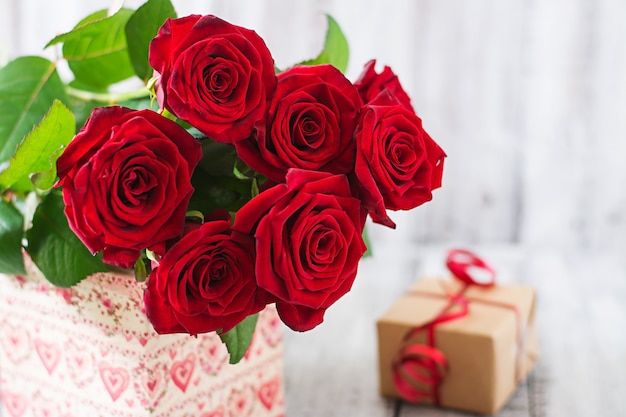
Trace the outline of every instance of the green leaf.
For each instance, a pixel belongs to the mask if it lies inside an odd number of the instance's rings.
[[[202,212],[198,210],[191,210],[186,212],[185,220],[191,220],[198,223],[203,224],[204,222],[204,216]]]
[[[362,236],[365,244],[367,248],[364,254],[363,253],[363,258],[369,257],[372,256],[372,252],[371,247],[368,230],[367,225],[363,228]]]
[[[100,255],[93,256],[69,227],[64,212],[64,204],[61,196],[51,192],[43,200],[35,212],[32,228],[27,231],[28,246],[27,250],[34,262],[49,281],[53,284],[60,287],[69,287],[76,284],[86,277],[94,273],[107,271],[106,265],[102,263]]]
[[[24,274],[25,272],[21,241],[22,241],[24,225],[24,219],[21,213],[15,207],[12,203],[0,199],[0,273],[13,274]]]
[[[56,162],[57,160],[63,152],[64,148],[59,148],[52,153],[49,158],[50,166],[48,170],[40,172],[35,173],[30,176],[30,180],[37,190],[47,191],[51,189],[57,181],[57,175]]]
[[[204,213],[208,213],[217,208],[223,208],[232,212],[236,211],[252,198],[254,187],[254,182],[259,180],[242,174],[241,170],[248,174],[248,167],[239,170],[235,167],[239,160],[235,148],[231,145],[216,142],[207,138],[194,129],[190,129],[190,133],[201,140],[203,157],[194,171],[191,182],[195,190],[189,204],[190,209],[198,210]],[[241,174],[239,179],[236,174]]]
[[[249,316],[228,332],[220,335],[221,341],[225,344],[230,355],[229,364],[237,364],[244,356],[252,340],[258,318],[258,314]]]
[[[135,11],[128,21],[125,28],[129,56],[136,75],[146,83],[152,77],[153,71],[149,64],[148,59],[149,46],[150,42],[156,35],[158,30],[167,18],[176,18],[176,13],[174,8],[169,0],[149,0]]]
[[[22,180],[21,186],[29,185],[28,189],[13,187],[16,191],[27,191],[32,190],[33,186],[28,180],[32,174],[53,172],[54,176],[50,179],[49,174],[44,182],[39,176],[39,188],[47,189],[53,186],[56,175],[56,157],[58,157],[58,150],[68,144],[75,134],[75,120],[72,112],[59,101],[55,100],[50,109],[40,124],[36,126],[17,148],[15,155],[11,158],[9,167],[0,174],[0,186],[8,188]]]
[[[208,213],[217,208],[223,208],[229,211],[237,211],[248,201],[252,198],[253,180],[240,180],[231,176],[213,176],[209,175],[201,169],[196,168],[192,177],[192,185],[195,190],[192,196],[188,207],[193,210],[198,210],[204,213]]]
[[[226,176],[233,175],[233,169],[237,161],[237,154],[235,149],[232,145],[216,142],[212,140],[204,138],[201,138],[202,151],[203,157],[200,163],[200,165],[204,171],[211,175],[220,176]],[[198,133],[192,130],[192,135]]]
[[[134,71],[128,54],[125,30],[126,24],[133,13],[132,9],[122,8],[112,16],[107,17],[107,10],[101,10],[90,15],[84,19],[71,31],[56,37],[49,42],[46,47],[59,43],[63,43],[63,55],[77,80],[96,89],[102,88],[134,76]]]
[[[137,282],[145,282],[148,276],[148,271],[143,257],[139,257],[141,258],[138,258],[134,266],[134,268],[135,278]]]
[[[146,109],[150,109],[158,112],[159,110],[158,101],[150,99],[150,97],[145,98],[140,98],[122,101],[121,100],[118,104],[121,106],[132,108],[137,110]]]
[[[259,183],[258,179],[255,177],[256,178],[252,178],[251,191],[251,198],[253,198],[260,194]]]
[[[135,109],[143,109],[150,108],[158,112],[158,103],[150,98],[149,94],[149,90],[144,88],[130,91],[116,92],[109,92],[105,90],[91,91],[85,85],[74,80],[66,88],[69,98],[72,110],[76,118],[76,123],[77,129],[81,128],[96,107],[115,104]]]
[[[54,63],[44,58],[28,56],[15,59],[0,70],[0,123],[0,162],[9,160],[12,156],[23,139],[44,116],[49,110],[54,100],[59,99],[64,102],[68,102],[62,82],[58,74]]]
[[[340,27],[336,21],[329,15],[327,15],[328,27],[324,47],[320,54],[316,58],[300,63],[305,65],[331,64],[343,73],[345,73],[347,69],[349,58],[349,49],[347,40]]]

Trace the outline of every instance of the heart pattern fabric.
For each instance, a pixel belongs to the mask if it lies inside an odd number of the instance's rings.
[[[22,279],[0,274],[0,374],[0,415],[11,417],[40,417],[88,415],[126,415],[134,417],[147,417],[168,415],[214,417],[238,416],[275,417],[284,415],[281,330],[275,306],[269,306],[261,312],[249,354],[237,365],[228,364],[228,353],[216,334],[207,334],[190,337],[186,335],[155,335],[141,309],[142,284],[125,275],[99,274],[88,278],[72,289],[70,304],[66,294],[51,286],[31,267],[30,273]]]

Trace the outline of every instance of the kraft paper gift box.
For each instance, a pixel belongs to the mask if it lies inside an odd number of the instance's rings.
[[[133,276],[106,274],[99,274],[89,277],[71,289],[55,288],[33,269],[27,277],[0,275],[0,415],[10,417],[134,417],[161,416],[166,417],[237,416],[275,417],[284,415],[284,403],[281,325],[274,306],[269,306],[261,312],[250,347],[241,363],[228,365],[229,355],[218,336],[212,333],[194,337],[182,334],[158,336],[142,312],[142,294],[144,285],[135,281]]]
[[[404,398],[394,380],[394,365],[399,363],[399,354],[403,346],[430,346],[427,337],[428,327],[434,331],[434,348],[442,354],[447,364],[440,382],[416,385],[424,393],[411,401],[486,414],[494,414],[503,406],[534,365],[537,348],[534,320],[535,293],[533,289],[522,286],[497,285],[489,288],[470,286],[462,296],[466,300],[467,314],[444,322],[431,324],[448,306],[452,315],[459,307],[445,294],[458,294],[464,285],[456,281],[429,279],[423,279],[416,284],[387,311],[377,322],[379,350],[380,382],[381,393],[386,396]],[[443,367],[432,362],[433,356],[421,362],[431,369]],[[422,369],[417,379],[425,380],[433,375]],[[413,330],[417,333],[407,341],[404,336]]]

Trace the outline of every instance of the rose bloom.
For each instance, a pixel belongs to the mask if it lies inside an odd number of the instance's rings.
[[[384,90],[377,98],[363,107],[356,134],[357,150],[355,173],[362,199],[373,221],[394,228],[396,227],[387,214],[385,209],[398,210],[408,210],[418,206],[432,199],[432,190],[441,186],[445,153],[430,137],[423,128],[421,119],[413,112],[400,103],[392,94]]]
[[[236,143],[237,152],[240,158],[252,168],[275,181],[282,182],[288,169],[295,168],[328,172],[336,174],[348,173],[353,170],[355,150],[353,135],[358,115],[358,110],[363,105],[356,89],[339,70],[329,64],[316,66],[296,66],[279,74],[277,88],[268,111],[266,132],[259,131],[255,137]]]
[[[211,15],[203,16],[191,15],[186,17],[166,21],[150,44],[149,61],[160,77],[157,82],[157,97],[161,105],[179,118],[189,123],[216,142],[232,143],[248,137],[253,133],[256,124],[263,122],[267,101],[273,94],[276,84],[273,59],[263,40],[253,31],[231,24]]]
[[[218,330],[227,332],[248,316],[258,312],[266,306],[267,294],[258,288],[254,279],[254,239],[250,236],[232,231],[230,218],[227,213],[223,219],[209,221],[187,233],[169,249],[149,278],[144,295],[147,316],[158,333],[188,333],[193,335]]]
[[[60,180],[58,185],[63,187],[65,213],[70,227],[92,253],[103,251],[104,262],[126,268],[131,268],[145,247],[161,253],[166,241],[181,234],[188,202],[193,191],[190,180],[193,171],[202,155],[201,146],[192,136],[176,123],[150,110],[134,110],[122,107],[111,106],[95,109],[84,127],[70,143],[56,163]]]
[[[385,66],[381,73],[376,73],[375,68],[376,60],[371,60],[366,63],[362,72],[354,84],[356,87],[364,103],[369,103],[377,97],[381,91],[386,90],[394,96],[399,102],[410,110],[414,111],[409,97],[403,88],[398,78],[389,66]]]
[[[349,183],[344,175],[333,175],[328,173],[291,169],[286,176],[286,184],[279,184],[259,194],[238,211],[233,228],[243,233],[254,234],[256,241],[256,278],[258,285],[274,296],[279,314],[284,323],[294,330],[303,331],[311,329],[322,322],[325,311],[351,288],[357,272],[358,262],[366,249],[362,236],[365,219],[365,213],[359,200],[351,196]]]

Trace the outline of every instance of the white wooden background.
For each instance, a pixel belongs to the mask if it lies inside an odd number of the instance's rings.
[[[256,30],[267,42],[280,68],[317,54],[325,30],[323,13],[331,13],[345,30],[352,52],[348,75],[354,81],[364,63],[373,57],[394,69],[409,92],[427,130],[448,153],[443,188],[435,193],[434,201],[412,212],[393,214],[399,229],[392,231],[378,226],[370,227],[375,257],[363,260],[354,290],[329,311],[326,324],[307,334],[286,333],[288,416],[407,416],[452,417],[458,414],[396,404],[377,397],[374,321],[421,272],[441,269],[442,248],[458,245],[483,248],[506,248],[485,251],[509,281],[526,282],[539,290],[538,315],[542,355],[536,371],[500,416],[619,417],[626,415],[626,253],[626,0],[173,0],[179,15],[208,12]],[[86,13],[111,6],[112,0],[0,0],[0,62],[24,53],[41,54],[43,45],[55,34],[69,30]],[[128,0],[127,5],[135,8],[141,0]]]
[[[433,202],[411,213],[395,213],[398,230],[372,229],[378,241],[488,243],[526,243],[542,247],[616,248],[626,250],[626,2],[622,0],[275,0],[173,0],[179,15],[208,12],[256,30],[267,42],[279,66],[283,67],[315,55],[321,46],[325,27],[324,13],[331,13],[345,30],[352,52],[348,76],[354,81],[364,63],[372,57],[392,67],[401,78],[429,132],[448,153],[443,188],[436,193]],[[119,2],[110,0],[0,0],[0,57],[7,59],[23,53],[41,54],[43,45],[55,34],[68,30],[87,13]],[[128,7],[138,7],[142,0],[127,0]]]

